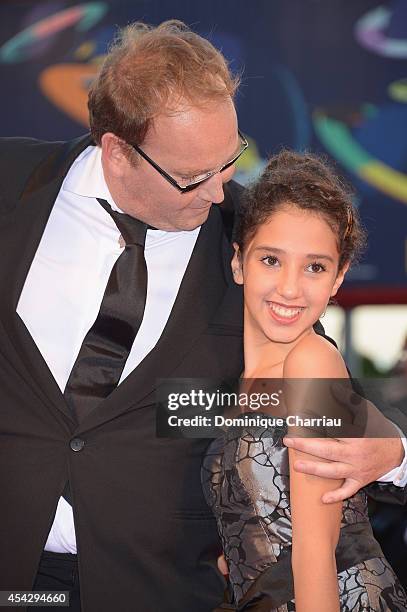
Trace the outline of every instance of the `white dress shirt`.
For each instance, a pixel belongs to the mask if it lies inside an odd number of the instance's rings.
[[[25,324],[62,392],[65,386],[86,334],[96,319],[112,267],[123,250],[119,242],[120,233],[111,217],[97,201],[96,197],[106,199],[114,210],[119,210],[108,189],[103,174],[100,148],[90,146],[74,161],[62,185],[26,279],[17,307],[17,312]],[[148,277],[148,285],[144,317],[121,376],[120,382],[128,376],[157,343],[168,319],[198,236],[200,227],[192,231],[174,232],[147,230],[145,253]],[[77,553],[72,507],[61,497],[58,504],[55,517],[45,547],[47,551]]]

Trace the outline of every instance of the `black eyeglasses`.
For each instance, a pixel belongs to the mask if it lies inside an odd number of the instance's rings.
[[[196,176],[179,181],[177,181],[148,156],[138,145],[130,144],[135,150],[137,152],[174,187],[181,193],[185,193],[194,189],[199,185],[213,176],[223,171],[232,166],[248,147],[248,142],[239,129],[238,133],[240,141],[240,148],[238,153],[229,161],[216,170],[208,172],[202,175]]]

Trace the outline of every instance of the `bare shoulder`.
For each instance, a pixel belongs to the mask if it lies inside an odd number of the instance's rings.
[[[284,378],[348,378],[348,374],[345,363],[338,349],[326,339],[313,332],[301,340],[291,351],[286,358],[284,364]]]

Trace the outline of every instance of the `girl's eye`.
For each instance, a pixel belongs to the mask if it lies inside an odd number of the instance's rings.
[[[270,267],[275,266],[279,263],[277,257],[269,255],[264,257],[261,260],[265,265]]]
[[[313,273],[320,273],[326,270],[325,266],[319,263],[314,262],[314,263],[309,264],[308,268],[306,269]]]

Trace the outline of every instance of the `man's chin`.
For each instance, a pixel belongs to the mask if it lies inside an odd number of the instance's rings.
[[[203,210],[197,209],[191,209],[189,218],[182,219],[182,225],[183,225],[182,229],[185,231],[191,231],[195,229],[205,223],[209,215],[210,210],[211,206],[206,207],[201,209]]]
[[[155,226],[157,229],[161,229],[165,231],[192,231],[199,227],[204,223],[205,223],[209,215],[211,205],[201,209],[195,208],[190,208],[181,216],[171,219],[170,223],[164,225],[156,222]]]

